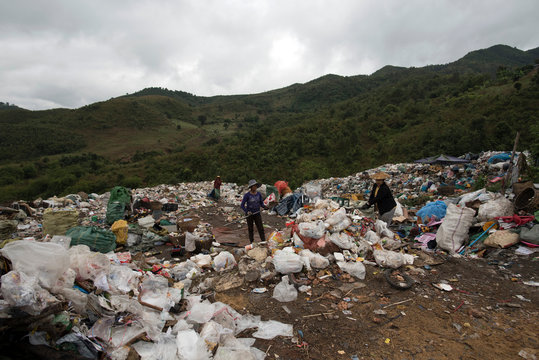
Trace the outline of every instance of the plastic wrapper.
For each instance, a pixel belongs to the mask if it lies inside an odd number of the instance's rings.
[[[277,272],[284,274],[296,273],[301,271],[303,267],[303,262],[300,256],[295,253],[292,248],[284,248],[286,249],[290,249],[293,251],[281,250],[277,250],[275,253],[272,261],[274,265]]]
[[[111,331],[111,339],[110,343],[115,348],[123,346],[129,343],[134,339],[146,332],[145,331],[143,325],[139,321],[135,321],[128,325],[122,325],[113,327]]]
[[[312,222],[304,222],[299,224],[298,227],[299,231],[302,236],[310,237],[311,238],[318,239],[324,235],[325,231],[325,227],[323,222],[319,220],[320,221]]]
[[[258,329],[252,336],[256,338],[264,339],[269,340],[274,338],[277,336],[289,336],[287,337],[293,336],[293,326],[291,325],[272,320],[267,321],[261,321],[259,324]]]
[[[65,299],[69,301],[70,305],[74,308],[75,312],[79,314],[85,314],[87,306],[88,300],[88,296],[84,293],[77,289],[69,288],[63,288],[57,293],[62,295]]]
[[[151,276],[146,278],[145,278],[141,286],[140,296],[140,300],[145,303],[161,308],[168,311],[173,306],[182,299],[181,290],[168,287],[168,280],[161,276]]]
[[[133,290],[137,289],[139,281],[140,273],[134,271],[130,268],[126,266],[118,265],[111,265],[110,270],[107,276],[108,283],[110,290],[114,293],[127,293]]]
[[[236,261],[234,257],[230,252],[226,251],[222,251],[214,258],[213,265],[213,269],[216,271],[221,271],[230,269],[237,265]]]
[[[347,262],[343,261],[340,261],[336,263],[342,270],[362,280],[364,279],[366,274],[366,270],[364,264],[360,262],[356,261]]]
[[[23,272],[28,275],[36,277],[40,285],[47,289],[51,289],[69,266],[69,258],[68,253],[62,245],[54,243],[47,243],[21,240],[6,244],[1,251],[2,255],[9,259],[12,263],[13,269]]]
[[[449,204],[448,206],[446,215],[436,235],[436,240],[439,247],[453,254],[459,249],[468,238],[469,229],[473,222],[475,214],[475,210],[466,207],[460,208],[453,204]]]
[[[209,352],[203,339],[193,330],[183,330],[178,332],[176,342],[178,350],[178,354],[180,359],[191,360],[208,360],[212,357]]]
[[[368,230],[365,235],[365,240],[371,245],[373,245],[379,243],[381,239],[380,238],[374,231],[370,230]]]
[[[42,288],[38,283],[37,278],[25,274],[16,270],[12,270],[1,277],[1,291],[4,299],[12,306],[19,307],[23,310],[32,315],[37,315],[48,306],[57,301],[50,293]]]
[[[84,280],[94,280],[99,275],[103,273],[107,274],[110,270],[110,260],[106,255],[98,252],[92,252],[88,246],[84,245],[77,245],[69,249],[70,267],[77,272],[77,278]]]
[[[113,315],[109,317],[105,317],[98,319],[90,329],[87,335],[91,338],[97,338],[108,343],[111,341],[112,327],[114,324],[115,319]]]
[[[186,279],[190,279],[202,270],[191,260],[186,261],[181,263],[170,269],[169,271],[172,277],[177,281],[182,281]]]
[[[210,321],[205,323],[200,332],[201,338],[207,342],[215,344],[219,344],[222,335],[233,334],[233,330],[228,328],[223,327],[222,325],[214,321]]]
[[[236,323],[235,332],[236,335],[247,329],[253,328],[257,327],[261,320],[261,316],[259,315],[245,314],[246,315],[242,315],[235,319],[235,325]]]
[[[281,282],[276,285],[274,289],[273,295],[272,297],[281,302],[288,302],[297,300],[298,293],[293,284],[289,282],[288,276],[284,275],[282,278]]]
[[[215,305],[206,300],[201,302],[192,299],[191,305],[188,309],[189,313],[187,320],[191,322],[200,323],[206,323],[212,318],[215,311]]]
[[[383,267],[396,269],[404,265],[412,265],[414,260],[413,255],[408,254],[404,254],[393,251],[385,250],[374,250],[373,254],[376,262],[379,266]]]

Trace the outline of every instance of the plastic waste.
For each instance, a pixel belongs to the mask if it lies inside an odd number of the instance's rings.
[[[298,224],[298,228],[301,235],[304,236],[316,239],[318,239],[324,235],[325,231],[325,227],[323,222],[319,220],[318,221],[312,222],[305,222]]]
[[[295,253],[291,247],[289,247],[282,250],[277,250],[275,253],[272,261],[274,265],[277,272],[284,274],[296,273],[301,271],[303,267],[303,262],[300,256]],[[285,250],[289,248],[291,250]]]
[[[230,269],[237,265],[237,263],[234,257],[230,252],[226,251],[222,251],[214,258],[213,263],[213,269],[216,271],[221,271]]]
[[[180,359],[191,360],[207,360],[211,358],[205,343],[203,339],[193,330],[183,330],[178,332],[176,339],[177,348]]]
[[[297,300],[298,293],[293,284],[290,283],[287,275],[282,277],[281,282],[276,285],[274,289],[273,295],[272,297],[281,302],[288,302]]]
[[[55,235],[51,238],[50,242],[53,243],[59,244],[61,245],[67,250],[69,249],[71,241],[71,238],[67,236]]]
[[[330,241],[342,249],[347,249],[347,250],[351,248],[353,244],[353,238],[343,231],[342,233],[334,233],[329,236]]]
[[[252,335],[253,337],[263,339],[269,340],[274,338],[277,336],[289,336],[287,337],[293,336],[293,326],[291,325],[282,323],[278,321],[272,320],[267,321],[261,321],[258,326],[258,330]]]
[[[368,230],[365,235],[365,240],[371,245],[373,245],[380,242],[381,239],[380,238],[374,231],[370,230]]]
[[[364,279],[366,274],[366,270],[364,264],[361,262],[355,261],[347,262],[343,261],[340,261],[336,263],[342,270],[362,280]]]
[[[305,257],[309,259],[309,263],[311,267],[315,268],[320,269],[326,268],[329,264],[329,260],[323,256],[317,253],[314,253],[309,250],[304,250],[299,253],[300,257]]]
[[[499,196],[495,198],[484,203],[479,206],[477,218],[480,222],[492,220],[496,217],[512,216],[514,212],[513,203],[509,200],[503,196]]]
[[[456,252],[468,238],[468,233],[469,229],[472,224],[475,214],[475,210],[465,207],[460,208],[453,204],[448,204],[446,215],[436,235],[436,240],[439,247],[451,253],[452,254]]]
[[[375,227],[376,233],[382,237],[394,238],[395,234],[388,228],[387,223],[381,220],[376,220],[375,225]]]
[[[195,251],[196,247],[196,241],[199,240],[199,237],[189,232],[186,232],[185,235],[185,249],[187,252],[191,252]]]
[[[128,235],[128,226],[127,221],[123,220],[118,220],[113,223],[111,227],[111,231],[115,234],[116,238],[116,243],[120,245],[122,245],[126,244]]]
[[[59,244],[21,240],[6,244],[0,253],[12,262],[13,269],[23,272],[28,275],[36,277],[40,285],[47,289],[51,289],[69,266],[69,256],[65,247]]]
[[[235,320],[236,327],[235,329],[235,333],[236,335],[247,329],[253,328],[257,327],[261,320],[261,316],[259,315],[246,314],[239,317]]]
[[[127,266],[117,265],[110,265],[110,271],[107,277],[108,283],[110,287],[110,291],[114,293],[127,293],[133,290],[136,290],[139,282],[140,273],[134,271]]]
[[[57,299],[39,285],[37,278],[16,270],[12,270],[1,277],[1,286],[0,290],[5,300],[12,306],[18,307],[32,315],[37,315],[44,309],[51,304],[57,301]]]
[[[203,254],[197,254],[197,255],[190,258],[190,260],[194,262],[195,264],[201,268],[210,268],[212,260],[211,255]]]
[[[215,311],[215,305],[206,300],[201,302],[194,302],[189,309],[189,314],[187,319],[188,321],[202,324],[208,322],[212,318]]]
[[[139,219],[137,221],[139,225],[140,226],[144,228],[149,228],[154,225],[155,221],[155,219],[150,215],[147,216]]]
[[[404,265],[409,265],[413,264],[414,259],[413,255],[408,254],[404,254],[393,251],[387,250],[374,250],[373,255],[377,264],[382,267],[391,268],[395,269],[400,267]]]
[[[84,245],[78,245],[70,248],[68,251],[70,262],[70,267],[76,271],[78,279],[87,280],[94,280],[99,275],[103,273],[107,274],[110,270],[110,260],[106,255],[98,252],[92,252],[88,246]]]
[[[341,232],[342,231],[349,227],[352,223],[350,219],[347,216],[344,220],[332,226],[331,225],[330,232],[335,233]]]

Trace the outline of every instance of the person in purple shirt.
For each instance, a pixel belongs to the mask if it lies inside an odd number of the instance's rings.
[[[247,221],[249,238],[251,245],[254,241],[254,233],[253,222],[255,223],[260,237],[261,241],[265,241],[265,237],[260,208],[268,209],[263,202],[262,195],[256,189],[262,185],[253,179],[249,181],[248,186],[250,191],[245,194],[241,203],[241,207],[247,216]]]

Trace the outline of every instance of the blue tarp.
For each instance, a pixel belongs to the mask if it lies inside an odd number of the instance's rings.
[[[497,154],[490,157],[487,162],[490,164],[501,162],[506,162],[504,161],[510,160],[511,156],[509,154],[505,153],[500,153],[502,154]]]
[[[420,217],[423,222],[426,216],[432,219],[434,215],[438,221],[445,217],[447,208],[445,202],[438,200],[439,201],[432,202],[427,204],[416,213],[418,217]]]

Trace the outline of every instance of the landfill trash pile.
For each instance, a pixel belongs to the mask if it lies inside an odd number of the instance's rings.
[[[486,257],[495,249],[506,249],[519,256],[533,255],[539,245],[539,194],[533,183],[513,181],[513,186],[503,193],[471,188],[483,177],[491,185],[506,177],[508,158],[506,153],[488,152],[465,164],[408,164],[386,165],[345,178],[314,180],[293,191],[284,180],[260,188],[272,216],[281,218],[287,225],[270,233],[263,242],[247,247],[216,242],[213,225],[201,218],[201,209],[212,208],[227,227],[242,228],[246,221],[238,209],[246,187],[228,183],[221,186],[220,206],[207,196],[213,183],[207,182],[159,186],[132,190],[116,187],[106,194],[72,194],[62,198],[38,199],[32,203],[17,202],[8,208],[0,208],[0,252],[3,262],[1,283],[0,316],[3,329],[32,327],[27,340],[33,345],[46,345],[61,351],[70,351],[85,358],[140,359],[228,359],[233,358],[264,359],[268,353],[254,347],[256,339],[272,339],[279,336],[296,338],[293,326],[257,314],[241,313],[225,303],[215,300],[215,294],[238,288],[257,294],[269,293],[279,303],[296,302],[300,293],[309,295],[329,277],[364,281],[370,267],[383,269],[388,284],[400,290],[410,289],[423,269],[413,264],[427,256],[443,253],[449,256]],[[382,170],[392,175],[389,185],[398,202],[392,224],[379,220],[374,211],[363,208],[372,186],[370,175]],[[350,299],[340,302],[335,308],[350,318]],[[405,200],[422,198],[426,193],[425,202],[407,206]]]

